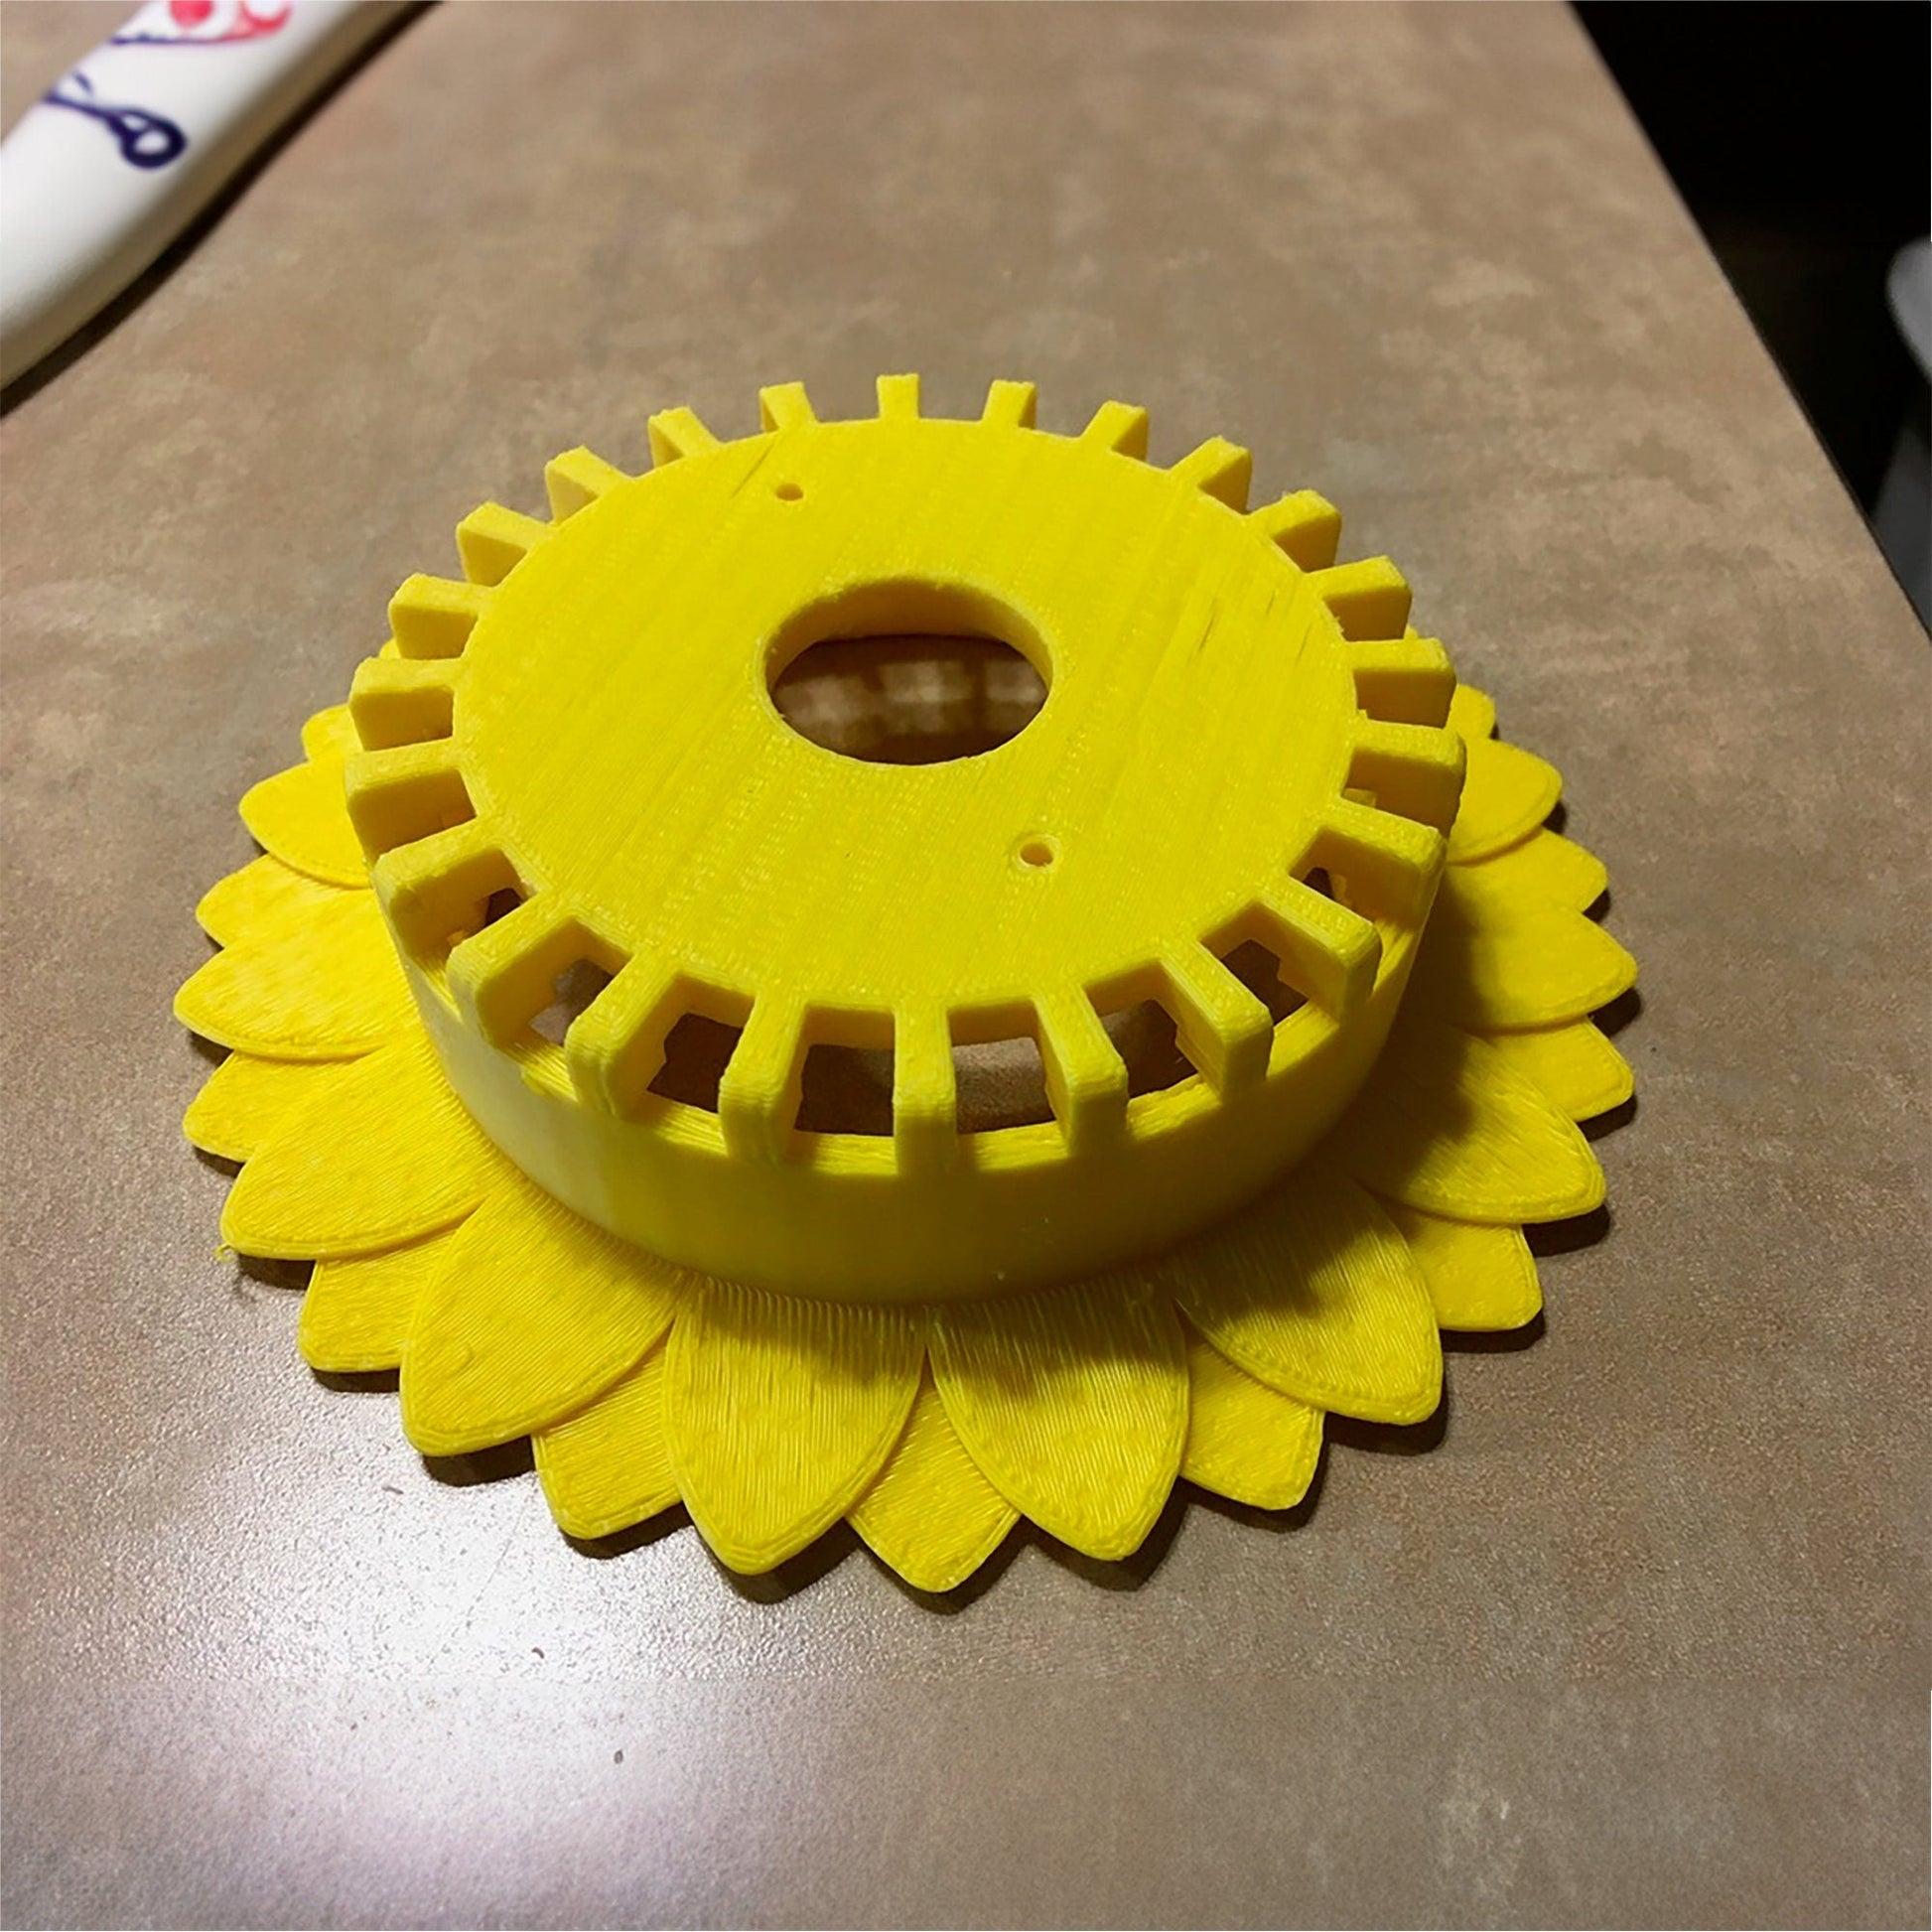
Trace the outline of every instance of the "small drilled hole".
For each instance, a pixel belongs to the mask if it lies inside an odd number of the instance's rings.
[[[774,494],[780,501],[795,502],[802,500],[805,492],[800,484],[790,482],[781,482],[774,486]]]
[[[1044,870],[1051,867],[1057,860],[1057,848],[1052,840],[1042,837],[1033,837],[1023,841],[1017,849],[1017,858],[1022,866],[1031,870]]]
[[[695,1014],[686,1014],[676,1022],[666,1038],[664,1063],[648,1086],[651,1093],[714,1113],[718,1112],[720,1084],[727,1065],[740,1040],[742,1030]]]

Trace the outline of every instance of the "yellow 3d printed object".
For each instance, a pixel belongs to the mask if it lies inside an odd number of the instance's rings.
[[[577,1536],[607,1535],[681,1500],[725,1563],[767,1570],[844,1517],[910,1583],[945,1589],[974,1571],[1022,1513],[1091,1556],[1135,1549],[1180,1476],[1264,1507],[1298,1500],[1319,1455],[1322,1411],[1414,1423],[1439,1400],[1442,1326],[1514,1326],[1541,1306],[1521,1223],[1584,1213],[1601,1199],[1600,1173],[1575,1123],[1629,1096],[1629,1071],[1587,1018],[1633,981],[1631,960],[1586,914],[1604,882],[1589,855],[1543,827],[1559,788],[1550,766],[1491,738],[1493,712],[1408,624],[1409,590],[1386,560],[1336,564],[1337,513],[1309,490],[1248,511],[1248,453],[1214,439],[1167,470],[1146,463],[1146,413],[1110,403],[1076,436],[1035,429],[1031,385],[996,382],[977,422],[922,417],[914,378],[882,378],[877,418],[820,423],[797,384],[764,391],[760,434],[722,443],[683,409],[651,420],[652,471],[631,479],[581,449],[551,464],[548,521],[485,504],[458,528],[464,581],[412,578],[391,603],[394,637],[305,734],[306,761],[249,792],[241,810],[267,854],[211,892],[200,916],[222,948],[181,991],[181,1020],[232,1051],[189,1113],[190,1138],[244,1165],[223,1221],[237,1249],[314,1261],[301,1338],[320,1369],[401,1368],[405,1427],[426,1454],[462,1452],[528,1434],[557,1519]],[[972,691],[892,639],[965,639],[1032,683],[1035,711],[1009,733],[857,756],[806,730],[784,695],[808,658],[841,651],[956,728]]]

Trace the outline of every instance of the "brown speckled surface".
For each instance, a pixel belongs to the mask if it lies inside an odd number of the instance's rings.
[[[1926,1863],[1926,640],[1573,20],[1559,8],[723,9],[498,5],[425,15],[313,119],[172,275],[3,425],[7,1274],[3,1910],[8,1923],[1924,1923]],[[1614,1216],[1606,1239],[1548,1261],[1548,1329],[1527,1348],[1454,1354],[1446,1429],[1330,1449],[1316,1506],[1281,1526],[1197,1502],[1172,1511],[1142,1562],[1106,1573],[1026,1542],[984,1591],[936,1615],[845,1543],[779,1587],[733,1588],[686,1530],[600,1561],[556,1536],[528,1473],[425,1467],[401,1443],[392,1396],[324,1388],[297,1361],[293,1295],[214,1254],[222,1176],[180,1144],[177,1119],[207,1065],[168,1018],[171,990],[206,953],[189,908],[248,849],[232,801],[294,753],[299,719],[340,693],[405,573],[449,566],[453,522],[484,495],[534,507],[544,458],[580,440],[640,463],[644,412],[680,400],[742,433],[759,381],[803,376],[828,414],[862,408],[878,368],[922,368],[935,410],[974,407],[990,374],[1034,375],[1051,427],[1118,393],[1151,405],[1162,459],[1221,430],[1256,448],[1259,488],[1315,483],[1344,506],[1355,551],[1391,551],[1508,731],[1566,768],[1574,829],[1609,861],[1615,929],[1644,962],[1636,1120],[1602,1141]],[[1,21],[8,118],[106,28],[113,11],[10,2]]]

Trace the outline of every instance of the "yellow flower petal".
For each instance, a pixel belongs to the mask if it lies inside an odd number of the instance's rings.
[[[1389,1200],[1382,1205],[1409,1244],[1423,1274],[1439,1324],[1444,1328],[1467,1331],[1509,1330],[1525,1324],[1541,1311],[1542,1300],[1535,1262],[1519,1228],[1457,1222],[1420,1212]]]
[[[1261,1508],[1286,1509],[1303,1500],[1318,1463],[1322,1440],[1322,1411],[1277,1392],[1233,1364],[1202,1339],[1189,1336],[1187,1357],[1190,1388],[1189,1424],[1180,1474],[1211,1492]]]
[[[398,1368],[425,1285],[443,1266],[452,1236],[446,1233],[415,1243],[349,1259],[317,1262],[302,1307],[297,1341],[306,1360],[320,1372],[347,1374]]]
[[[1503,897],[1526,906],[1547,901],[1576,912],[1587,911],[1607,889],[1607,872],[1601,862],[1586,848],[1554,832],[1541,828],[1524,840],[1482,860],[1457,867],[1452,875],[1465,893]]]
[[[215,1067],[185,1114],[184,1131],[190,1143],[207,1153],[233,1161],[247,1161],[268,1142],[292,1113],[312,1099],[343,1062],[264,1059],[237,1051]]]
[[[1172,1254],[1163,1269],[1189,1318],[1220,1353],[1271,1387],[1304,1403],[1374,1421],[1408,1425],[1430,1416],[1440,1400],[1442,1364],[1437,1325],[1419,1269],[1404,1242],[1378,1204],[1346,1175],[1317,1163],[1301,1167],[1253,1207]]]
[[[1472,686],[1458,685],[1453,693],[1447,721],[1448,725],[1471,744],[1492,738],[1496,728],[1496,708],[1492,699],[1486,694]]]
[[[1550,1029],[1489,1035],[1489,1043],[1512,1068],[1532,1081],[1555,1105],[1575,1121],[1587,1120],[1623,1104],[1634,1094],[1634,1076],[1628,1063],[1593,1023],[1584,1020]]]
[[[689,1277],[646,1251],[611,1236],[519,1175],[504,1173],[445,1247],[445,1262],[425,1287],[402,1363],[401,1406],[404,1431],[417,1449],[430,1456],[468,1453],[549,1427],[585,1407],[632,1368],[668,1329]]]
[[[664,1421],[665,1348],[653,1348],[634,1369],[579,1414],[532,1437],[536,1467],[555,1521],[568,1536],[590,1539],[612,1535],[649,1519],[678,1501],[678,1484],[669,1459]]]
[[[1018,1513],[973,1462],[948,1418],[930,1376],[924,1378],[903,1434],[879,1477],[848,1513],[855,1529],[878,1556],[913,1587],[932,1592],[948,1591],[967,1580],[996,1551],[1018,1519]]]
[[[1580,1019],[1614,1000],[1636,982],[1636,961],[1608,933],[1585,915],[1551,906],[1523,907],[1488,895],[1468,892],[1460,883],[1460,869],[1450,868],[1445,875],[1415,968],[1405,1011],[1428,1012],[1477,1034],[1549,1026]]]
[[[1485,739],[1467,745],[1467,762],[1461,800],[1449,839],[1449,860],[1455,864],[1468,864],[1506,849],[1539,828],[1559,801],[1561,776],[1552,765],[1519,748]]]
[[[314,762],[344,759],[362,751],[359,737],[351,721],[348,706],[343,704],[330,707],[313,715],[302,728],[301,740],[305,758]]]
[[[367,865],[345,810],[343,761],[333,759],[293,766],[255,784],[242,798],[239,812],[248,830],[268,852],[287,865],[322,882],[343,887],[364,887],[367,883]]]
[[[326,885],[290,868],[266,854],[219,881],[203,897],[196,908],[196,919],[209,936],[224,948],[257,936],[269,928],[309,914],[345,896],[347,889]]]
[[[1051,1534],[1089,1556],[1109,1560],[1129,1555],[1145,1540],[1173,1488],[1186,1433],[1186,1381],[1182,1333],[1166,1297],[1150,1297],[1119,1276],[1042,1293],[948,1305],[935,1314],[931,1363],[945,1409],[972,1459],[1010,1502]]]
[[[902,1432],[918,1388],[923,1339],[920,1321],[901,1311],[777,1296],[723,1282],[710,1282],[682,1309],[670,1341],[666,1374],[666,1417],[671,1458],[686,1505],[709,1546],[725,1565],[747,1575],[766,1571],[802,1549],[848,1512],[876,1476]]]
[[[1578,1128],[1491,1045],[1456,1029],[1406,1014],[1401,1018],[1370,1079],[1324,1147],[1324,1155],[1377,1193],[1420,1209],[1467,1221],[1515,1223],[1560,1219],[1593,1210],[1603,1199],[1603,1176]]]
[[[453,1225],[518,1172],[485,1139],[448,1087],[425,1035],[415,1030],[383,1049],[346,1065],[309,1104],[290,1116],[264,1148],[246,1163],[230,1191],[221,1221],[223,1239],[243,1253],[298,1259],[331,1259],[359,1255],[402,1244]]]
[[[329,899],[296,920],[277,923],[214,954],[179,989],[174,1014],[185,1027],[219,1043],[268,1058],[339,1059],[369,1051],[416,1025],[413,1002],[373,894],[334,892]]]

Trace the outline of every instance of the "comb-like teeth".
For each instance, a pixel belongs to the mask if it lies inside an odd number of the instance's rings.
[[[1124,1131],[1129,1090],[1128,1068],[1089,999],[1079,989],[1065,989],[1037,1000],[1038,1042],[1049,1105],[1060,1124],[1070,1150],[1075,1153],[1110,1143]]]
[[[803,383],[794,381],[761,388],[759,392],[760,424],[765,432],[814,426],[817,419]]]
[[[357,754],[345,766],[347,812],[368,859],[471,820],[475,813],[459,768],[455,745],[447,738]]]
[[[1036,409],[1036,386],[1032,382],[997,379],[991,383],[982,418],[983,423],[997,427],[1016,428],[1031,428],[1035,426]]]
[[[1176,1036],[1182,1051],[1222,1095],[1259,1082],[1265,1075],[1272,1043],[1273,1019],[1266,1005],[1204,946],[1182,947],[1163,957],[1162,968],[1172,993]]]
[[[1138,460],[1145,460],[1149,442],[1149,414],[1145,408],[1116,401],[1104,402],[1080,434],[1079,441],[1094,444]]]
[[[957,1147],[957,1087],[950,1033],[943,1011],[920,1010],[896,1016],[894,1030],[894,1128],[898,1166],[905,1171],[929,1171],[952,1160]]]
[[[1209,439],[1173,466],[1171,474],[1237,511],[1245,511],[1252,475],[1252,457],[1249,451],[1217,436]]]
[[[757,999],[719,1084],[718,1112],[728,1151],[740,1158],[773,1162],[783,1159],[798,1110],[803,1067],[802,1007],[774,995]]]
[[[456,534],[459,554],[466,578],[473,583],[485,586],[498,585],[528,553],[552,533],[549,524],[491,501],[477,507],[458,524]]]
[[[920,413],[920,382],[917,374],[879,375],[876,386],[880,419],[893,420],[916,419]]]
[[[371,882],[393,928],[409,952],[424,956],[437,954],[459,938],[482,927],[485,903],[497,892],[518,890],[516,875],[484,824],[474,820],[388,852],[371,867]]]
[[[566,1066],[579,1097],[608,1112],[626,1117],[636,1111],[664,1062],[666,1038],[683,1010],[679,977],[659,960],[634,956],[576,1019],[563,1040]]]
[[[450,737],[453,725],[454,693],[463,671],[463,659],[389,659],[378,657],[363,660],[354,673],[349,700],[350,717],[363,750],[374,751]]]
[[[1340,512],[1316,491],[1305,489],[1286,495],[1249,513],[1249,521],[1304,571],[1323,571],[1334,564],[1342,526]]]
[[[1358,704],[1369,716],[1386,721],[1440,727],[1447,723],[1456,686],[1454,673],[1447,652],[1438,640],[1410,634],[1400,638],[1361,642],[1347,647],[1347,660],[1353,674]]]
[[[1465,744],[1457,734],[1424,726],[1365,719],[1357,725],[1356,744],[1349,774],[1350,784],[1373,791],[1380,807],[1447,832],[1455,817],[1464,771]]]
[[[1311,583],[1336,620],[1344,637],[1350,641],[1403,637],[1407,625],[1412,598],[1410,588],[1392,562],[1386,558],[1370,558],[1311,573]]]
[[[1333,1019],[1344,1020],[1369,996],[1381,958],[1381,936],[1372,922],[1302,882],[1291,878],[1281,882],[1260,900],[1269,938],[1282,961],[1284,980]]]
[[[545,467],[546,489],[554,523],[561,523],[620,484],[630,480],[627,475],[583,446],[552,459]]]
[[[1331,804],[1311,853],[1311,863],[1346,881],[1350,901],[1369,914],[1404,923],[1415,923],[1426,909],[1445,855],[1445,835],[1430,826],[1344,798]]]
[[[459,945],[450,954],[447,970],[449,991],[466,1019],[496,1046],[511,1046],[552,1000],[559,975],[582,960],[608,965],[612,955],[572,917],[539,893]]]
[[[420,574],[408,578],[391,600],[388,615],[400,655],[411,659],[460,656],[476,622],[487,609],[492,594],[488,586]]]
[[[718,439],[692,410],[681,406],[653,414],[648,421],[649,447],[654,467],[662,468],[675,461],[704,454],[718,447]]]

